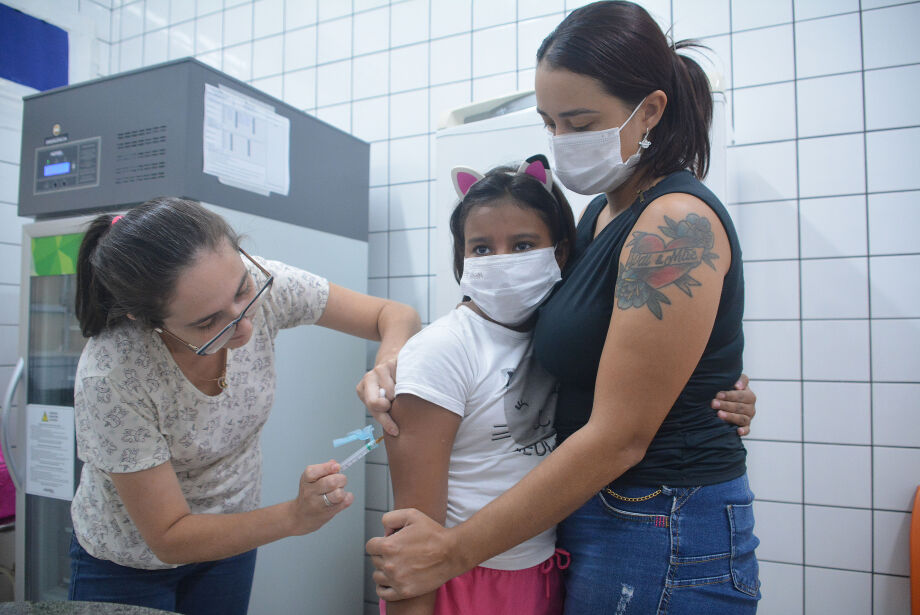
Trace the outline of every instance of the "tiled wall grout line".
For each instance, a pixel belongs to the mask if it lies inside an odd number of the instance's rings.
[[[875,530],[876,506],[875,498],[874,409],[874,386],[870,384],[870,394],[868,399],[869,409],[869,431],[870,443],[873,447],[869,456],[869,490],[870,504],[872,511],[869,521],[870,527],[870,563],[873,574],[875,570],[875,544],[876,534]],[[862,100],[862,115],[864,162],[864,180],[867,192],[869,185],[868,156],[868,136],[866,110],[865,53],[865,41],[863,19],[862,0],[858,0],[859,12],[860,66],[861,71],[860,80]],[[869,381],[874,382],[872,347],[873,328],[871,324],[873,319],[872,296],[872,258],[867,258],[866,276],[867,302],[867,313],[870,319],[870,324],[868,328],[868,345],[869,349],[868,364]],[[869,200],[867,195],[865,201],[866,231],[866,244],[868,254],[872,253],[870,229]],[[875,583],[873,578],[870,588],[870,599],[874,609],[875,599]]]
[[[798,113],[796,113],[794,130],[795,138],[795,164],[796,174],[795,185],[797,220],[796,230],[797,236],[798,285],[799,348],[800,391],[800,402],[802,411],[800,418],[800,439],[804,440],[806,429],[805,421],[806,401],[804,382],[805,357],[804,352],[804,334],[803,323],[801,319],[803,311],[802,270],[801,203],[799,199],[801,192],[800,186],[801,166],[799,143],[799,136]],[[806,468],[805,447],[801,440],[799,444],[801,464],[801,514],[803,531],[802,542],[802,609],[803,613],[807,612],[807,594],[808,590],[807,575],[807,541],[804,534],[804,529],[807,525],[806,509],[804,503],[806,499]],[[795,33],[796,26],[795,19],[795,0],[789,0],[791,6],[792,18],[793,80],[793,92],[794,100],[798,101],[797,62],[796,53],[797,49]]]

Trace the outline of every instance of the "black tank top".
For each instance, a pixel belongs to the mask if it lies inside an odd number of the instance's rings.
[[[724,279],[720,302],[711,335],[699,363],[653,439],[642,461],[624,474],[617,482],[634,485],[666,485],[680,487],[712,484],[737,478],[745,472],[745,450],[735,427],[720,420],[709,404],[719,390],[731,390],[741,372],[743,344],[742,320],[744,297],[741,250],[732,221],[717,197],[687,170],[668,175],[617,216],[594,238],[595,223],[607,200],[603,194],[590,203],[578,225],[574,252],[564,271],[564,281],[541,308],[535,331],[535,355],[547,370],[559,380],[556,426],[560,443],[586,423],[591,413],[596,376],[612,313],[615,285],[622,248],[641,213],[652,200],[669,193],[685,193],[695,196],[707,204],[719,218],[727,234],[731,249],[731,265]]]

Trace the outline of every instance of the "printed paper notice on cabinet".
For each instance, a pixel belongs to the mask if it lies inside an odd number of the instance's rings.
[[[27,410],[26,492],[30,494],[67,500],[72,500],[74,493],[75,435],[74,412],[72,407],[29,404]]]
[[[290,120],[276,113],[273,107],[254,98],[225,87],[205,84],[203,158],[203,172],[217,177],[222,183],[268,196],[272,192],[288,196],[290,179]]]

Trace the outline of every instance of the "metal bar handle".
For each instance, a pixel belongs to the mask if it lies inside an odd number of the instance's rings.
[[[2,412],[2,420],[0,420],[0,445],[6,464],[15,487],[17,490],[21,490],[24,482],[23,478],[18,472],[9,441],[8,429],[7,428],[11,416],[13,400],[18,385],[21,380],[24,373],[25,364],[24,359],[20,357],[15,367],[9,382],[3,399]]]

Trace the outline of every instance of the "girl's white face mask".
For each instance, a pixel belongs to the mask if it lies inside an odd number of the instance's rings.
[[[650,144],[645,137],[636,152],[625,161],[622,160],[620,135],[622,128],[627,125],[646,99],[643,99],[621,126],[605,130],[565,134],[556,136],[550,135],[549,146],[555,160],[555,174],[566,187],[579,194],[590,195],[613,191],[628,179],[639,160],[642,152]]]
[[[561,278],[561,272],[555,257],[555,248],[549,247],[518,253],[465,258],[463,274],[460,281],[461,292],[468,297],[490,318],[500,324],[514,326],[522,324],[531,316]]]

